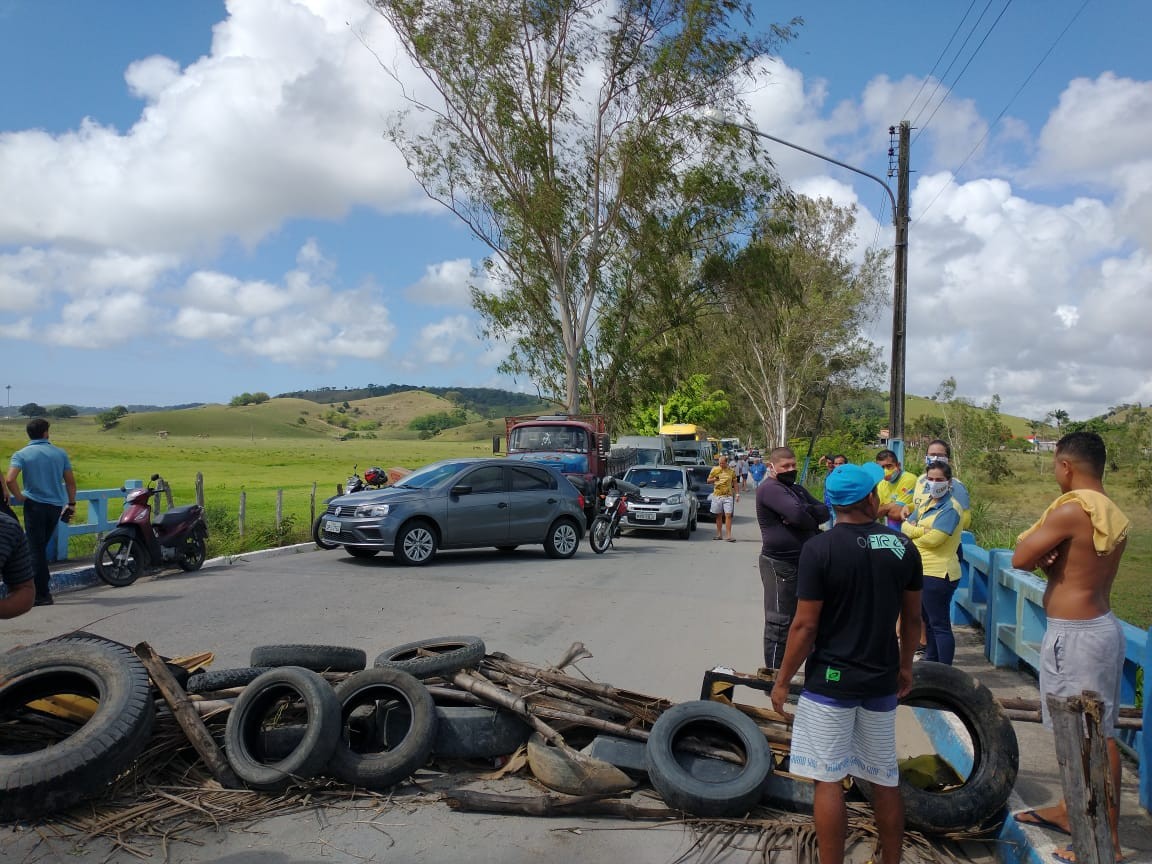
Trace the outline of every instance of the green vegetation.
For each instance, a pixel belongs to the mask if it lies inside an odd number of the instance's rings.
[[[253,393],[245,392],[232,398],[230,402],[230,407],[237,407],[246,405],[259,404],[269,401],[270,397],[267,393],[261,392]]]
[[[422,439],[430,438],[446,429],[461,426],[467,423],[469,419],[465,410],[458,408],[451,411],[442,411],[418,416],[408,423],[408,428],[419,432]]]

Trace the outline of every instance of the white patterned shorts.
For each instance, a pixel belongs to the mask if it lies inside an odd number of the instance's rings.
[[[895,743],[895,706],[888,710],[871,710],[865,706],[868,701],[849,707],[816,701],[802,694],[799,700],[792,733],[790,756],[790,773],[822,782],[838,782],[849,774],[882,786],[899,786],[899,774]]]

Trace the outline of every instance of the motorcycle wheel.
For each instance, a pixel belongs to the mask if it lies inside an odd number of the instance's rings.
[[[323,514],[315,520],[312,529],[312,537],[316,546],[321,549],[326,550],[336,549],[340,544],[331,542],[324,539],[322,528]]]
[[[614,528],[610,517],[601,516],[596,519],[591,529],[589,536],[589,543],[594,552],[598,554],[602,554],[610,547]]]
[[[206,557],[206,544],[203,536],[198,533],[194,534],[185,539],[178,563],[181,569],[188,573],[201,569]]]
[[[98,547],[95,560],[95,570],[101,580],[114,587],[125,587],[134,583],[148,564],[148,553],[139,543],[123,535],[104,539]]]

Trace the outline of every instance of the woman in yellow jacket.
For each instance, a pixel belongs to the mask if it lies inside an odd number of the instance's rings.
[[[901,525],[901,531],[912,540],[920,553],[924,572],[922,599],[922,612],[927,638],[925,660],[951,665],[954,657],[955,643],[950,621],[950,606],[960,575],[957,551],[961,539],[963,510],[952,494],[952,471],[947,463],[933,462],[926,472],[927,499],[920,502]]]

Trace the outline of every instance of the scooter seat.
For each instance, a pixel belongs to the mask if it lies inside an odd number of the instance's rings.
[[[194,511],[199,510],[199,505],[192,504],[176,507],[162,514],[155,520],[155,524],[159,527],[166,528],[174,527],[193,518],[195,514]]]

